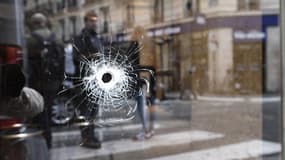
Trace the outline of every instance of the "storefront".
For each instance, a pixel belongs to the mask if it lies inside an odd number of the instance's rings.
[[[274,92],[278,92],[278,87],[273,85],[278,84],[278,75],[264,69],[264,65],[270,65],[274,68],[278,63],[279,57],[277,56],[266,64],[264,56],[268,55],[270,50],[279,47],[270,39],[273,33],[277,33],[277,16],[275,15],[247,15],[242,16],[228,16],[216,18],[206,18],[203,16],[198,16],[194,19],[188,22],[180,24],[175,24],[161,28],[150,29],[149,35],[155,40],[160,42],[157,43],[156,52],[157,62],[164,71],[169,70],[163,73],[169,77],[179,75],[175,81],[180,83],[180,92],[183,93],[183,90],[191,90],[191,86],[197,88],[200,94],[209,94],[213,93],[224,94],[235,94],[239,95],[246,94],[253,94],[260,95],[263,91]],[[168,87],[167,91],[176,91],[172,86],[173,79],[164,82]],[[267,37],[267,32],[271,33]],[[253,81],[248,81],[249,78]]]

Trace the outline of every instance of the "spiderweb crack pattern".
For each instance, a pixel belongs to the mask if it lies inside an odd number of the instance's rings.
[[[126,51],[119,48],[115,48],[110,45],[110,47],[104,49],[104,53],[94,53],[87,56],[83,53],[82,54],[75,44],[73,47],[79,54],[80,64],[80,70],[79,75],[73,77],[65,75],[65,79],[73,80],[74,84],[74,87],[62,90],[59,94],[63,94],[68,95],[69,98],[66,103],[73,103],[76,112],[82,112],[77,114],[83,115],[87,119],[94,122],[99,106],[103,112],[121,112],[125,114],[119,120],[128,120],[133,118],[137,106],[136,101],[136,97],[142,94],[140,80],[138,73],[142,71],[151,71],[141,68],[136,64],[140,47],[136,47],[130,50]],[[104,122],[112,123],[112,117],[110,117]],[[118,121],[118,119],[113,119],[114,121]]]

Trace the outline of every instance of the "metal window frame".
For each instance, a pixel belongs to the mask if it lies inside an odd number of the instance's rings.
[[[281,158],[284,160],[285,160],[285,137],[284,133],[285,125],[285,88],[285,0],[279,0],[280,7],[280,17],[279,19],[280,25],[281,38],[280,36],[281,44],[281,84],[281,119],[280,117],[281,123],[280,121],[281,127],[280,135],[281,133]]]

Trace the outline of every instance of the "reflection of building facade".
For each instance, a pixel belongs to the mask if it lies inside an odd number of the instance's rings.
[[[114,0],[82,0],[78,1],[66,0],[58,0],[53,2],[46,0],[39,0],[37,6],[43,6],[41,1],[45,1],[53,7],[53,14],[51,18],[54,24],[56,24],[55,30],[66,40],[79,33],[83,23],[82,17],[87,10],[95,10],[101,16],[100,25],[100,33],[108,33],[117,34],[117,40],[128,39],[133,27],[139,25],[143,26],[148,30],[148,34],[156,44],[155,51],[158,69],[162,85],[166,91],[180,91],[196,89],[199,94],[208,93],[231,94],[259,94],[263,91],[272,92],[276,92],[280,89],[279,82],[280,77],[279,64],[279,46],[277,37],[273,37],[279,33],[277,28],[278,0],[272,0],[174,0],[122,0],[118,1]],[[37,7],[27,4],[27,10]]]

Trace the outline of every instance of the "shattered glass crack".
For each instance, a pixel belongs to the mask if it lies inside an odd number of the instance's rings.
[[[137,107],[136,97],[142,94],[141,81],[148,81],[138,77],[139,72],[146,71],[153,74],[151,70],[145,69],[134,63],[137,59],[140,48],[138,47],[130,51],[125,51],[111,46],[107,49],[104,49],[105,53],[94,53],[87,57],[74,45],[73,48],[78,51],[80,60],[80,74],[76,77],[65,76],[65,78],[74,81],[74,87],[62,90],[59,94],[68,95],[69,98],[66,103],[73,103],[76,114],[83,111],[89,113],[84,113],[85,118],[94,122],[99,106],[103,112],[116,112],[120,111],[125,114],[121,118],[120,120],[128,120],[133,118]],[[108,123],[113,118],[109,117]],[[94,114],[91,112],[97,112]]]

